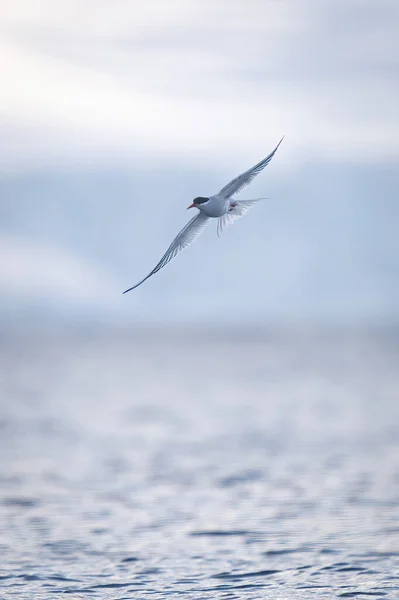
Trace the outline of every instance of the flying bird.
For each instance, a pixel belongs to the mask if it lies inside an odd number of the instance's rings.
[[[123,292],[124,294],[138,287],[172,260],[178,254],[195,241],[209,223],[213,217],[218,219],[217,229],[218,235],[226,227],[231,224],[237,219],[245,215],[252,206],[261,199],[241,200],[234,199],[233,195],[238,193],[252,181],[270,162],[284,138],[284,136],[275,148],[268,156],[251,168],[235,178],[216,194],[209,197],[197,197],[187,209],[195,208],[199,211],[185,226],[178,234],[169,247],[159,262],[149,274],[136,284]]]

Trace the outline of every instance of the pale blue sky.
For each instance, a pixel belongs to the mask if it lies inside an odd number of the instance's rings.
[[[36,314],[162,321],[223,319],[240,321],[248,319],[391,318],[399,313],[398,173],[399,145],[399,6],[396,0],[280,1],[219,2],[178,0],[168,3],[19,0],[0,8],[2,91],[0,99],[0,161],[1,168],[0,233],[0,304],[4,317]],[[219,241],[212,227],[189,249],[135,292],[123,297],[120,292],[150,271],[189,216],[184,210],[194,196],[214,193],[233,177],[265,156],[285,133],[286,138],[275,158],[242,197],[265,195],[272,198],[229,229]]]

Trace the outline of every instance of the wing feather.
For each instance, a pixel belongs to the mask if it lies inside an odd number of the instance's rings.
[[[230,198],[234,194],[239,192],[253,180],[269,163],[272,159],[277,150],[284,138],[284,136],[278,144],[274,150],[265,158],[253,167],[235,178],[229,183],[219,192],[219,196],[225,199]]]
[[[259,199],[235,201],[231,209],[224,215],[218,218],[217,233],[219,238],[223,230],[233,223],[238,219],[247,214],[250,208],[260,201],[264,199],[260,198]]]
[[[208,223],[210,218],[201,212],[194,216],[179,233],[173,241],[161,259],[151,272],[143,279],[138,283],[123,292],[124,294],[136,288],[166,265],[178,254],[188,246],[193,243],[202,232]]]

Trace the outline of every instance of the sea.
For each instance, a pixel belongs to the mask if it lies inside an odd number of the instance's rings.
[[[346,598],[398,600],[399,596],[399,327],[387,324],[360,324],[196,327],[95,325],[2,325],[0,334],[0,600],[102,599],[107,600],[186,598],[196,600],[235,599],[306,600]]]

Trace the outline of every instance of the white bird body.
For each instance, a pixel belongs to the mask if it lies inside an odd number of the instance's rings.
[[[188,208],[196,208],[200,211],[191,219],[175,238],[157,265],[146,277],[123,293],[126,293],[136,288],[162,268],[186,247],[194,242],[213,217],[218,219],[218,225],[217,229],[218,235],[223,229],[248,212],[249,208],[262,199],[242,200],[233,199],[233,195],[238,193],[254,179],[272,159],[283,139],[282,138],[274,150],[264,159],[251,168],[232,180],[217,194],[207,197],[197,197]]]
[[[214,218],[218,218],[224,215],[230,210],[232,202],[235,202],[231,198],[223,199],[217,194],[213,196],[210,196],[207,202],[202,204],[198,204],[198,209],[203,213],[209,217]]]

